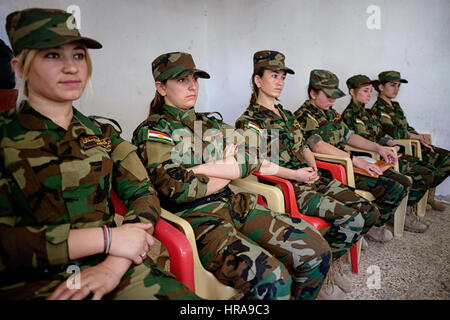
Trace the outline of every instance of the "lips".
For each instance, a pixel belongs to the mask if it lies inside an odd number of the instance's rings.
[[[75,87],[80,85],[81,81],[77,80],[66,80],[64,81],[60,81],[61,84],[64,85],[72,87]]]

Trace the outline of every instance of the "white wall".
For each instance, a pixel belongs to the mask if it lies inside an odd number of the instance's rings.
[[[81,34],[98,39],[104,46],[103,50],[90,50],[94,66],[93,83],[94,93],[85,95],[77,105],[82,112],[113,117],[121,123],[125,138],[130,139],[133,130],[147,115],[149,102],[155,94],[151,72],[151,62],[159,54],[172,51],[186,51],[192,54],[198,67],[208,71],[213,78],[201,81],[201,90],[197,106],[198,111],[220,111],[228,123],[233,124],[247,105],[251,90],[252,56],[256,50],[273,49],[285,53],[287,66],[295,70],[297,74],[288,77],[280,103],[294,112],[307,98],[306,90],[310,69],[323,68],[333,71],[341,79],[340,88],[346,93],[345,79],[360,72],[374,78],[383,70],[398,70],[410,83],[403,85],[397,99],[405,111],[410,123],[419,131],[433,133],[434,144],[450,149],[449,109],[450,91],[446,89],[450,81],[450,1],[446,0],[274,0],[147,0],[47,1],[4,0],[0,6],[0,21],[4,21],[9,12],[30,7],[51,7],[65,9],[73,3],[81,8]],[[370,15],[365,10],[370,5],[377,5],[381,11],[381,30],[369,30],[365,24]],[[438,194],[450,195],[450,183],[448,179],[437,190]],[[340,113],[350,100],[348,96],[337,101],[335,107]],[[2,27],[0,37],[8,43],[6,33]]]

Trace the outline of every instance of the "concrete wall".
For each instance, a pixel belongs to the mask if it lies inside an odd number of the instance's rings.
[[[121,123],[125,138],[130,139],[133,130],[147,115],[149,102],[155,94],[150,62],[159,54],[172,51],[186,51],[192,54],[198,67],[208,71],[213,78],[201,81],[201,88],[197,106],[198,111],[220,111],[228,123],[233,124],[247,105],[251,91],[252,55],[256,50],[273,49],[286,53],[286,64],[297,72],[294,76],[289,75],[280,101],[289,110],[296,110],[307,97],[306,90],[310,69],[323,68],[335,72],[341,80],[340,88],[346,92],[345,79],[359,72],[375,79],[379,72],[392,69],[398,70],[410,83],[403,85],[397,99],[404,109],[410,123],[419,131],[433,133],[434,144],[450,149],[449,109],[450,91],[445,89],[450,81],[450,2],[446,0],[313,0],[147,0],[47,1],[4,0],[0,6],[0,22],[12,11],[35,6],[65,9],[71,5],[77,5],[81,10],[81,33],[99,40],[104,46],[103,50],[90,50],[94,65],[93,92],[87,92],[76,105],[82,112],[113,117]],[[373,14],[365,11],[372,4],[380,9],[380,29],[370,30],[365,23]],[[336,102],[335,107],[340,113],[350,101],[347,96]],[[450,195],[450,182],[446,181],[438,189],[438,194]],[[7,42],[6,32],[2,27],[0,37]]]

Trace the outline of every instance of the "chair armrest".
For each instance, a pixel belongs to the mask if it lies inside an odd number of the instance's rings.
[[[422,159],[421,146],[419,141],[418,140],[408,139],[396,139],[392,141],[399,145],[404,146],[406,154],[414,156],[420,159]]]
[[[426,137],[430,143],[431,145],[432,143],[432,135],[428,133],[419,133],[422,135]]]
[[[254,180],[251,180],[249,176],[247,178],[231,180],[231,184],[235,186],[256,194],[262,195],[266,199],[269,209],[276,212],[285,212],[285,206],[283,192],[276,187],[264,184]]]
[[[253,175],[257,176],[259,179],[267,181],[278,184],[283,190],[286,205],[285,212],[290,213],[291,217],[300,218],[311,224],[315,229],[319,230],[331,225],[319,217],[315,217],[304,215],[299,212],[294,189],[292,183],[288,180],[273,176],[269,175],[264,175],[258,172],[253,172]]]
[[[166,248],[169,254],[170,264],[170,272],[175,276],[177,280],[181,282],[195,292],[194,267],[194,253],[191,244],[185,235],[180,231],[163,219],[159,219],[154,229],[153,236],[161,242]]]
[[[319,168],[327,170],[331,172],[333,178],[339,181],[344,184],[347,184],[347,177],[345,168],[342,165],[330,163],[322,161],[316,160],[317,169],[318,168]]]
[[[354,147],[349,145],[345,145],[344,148],[345,150],[349,152],[351,151],[368,154],[370,157],[376,160],[378,160],[380,157],[378,153],[373,151],[368,150]]]
[[[353,168],[352,160],[348,157],[337,156],[333,155],[314,153],[313,153],[316,160],[338,164],[343,165],[346,171],[347,183],[347,185],[351,187],[355,187],[354,173]]]

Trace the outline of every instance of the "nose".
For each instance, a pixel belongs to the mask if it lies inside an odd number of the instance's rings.
[[[78,70],[78,68],[75,62],[74,58],[70,57],[65,57],[63,61],[63,71],[67,73],[76,73]]]
[[[198,88],[198,83],[194,78],[190,78],[189,81],[188,86],[189,90],[196,90],[197,86]]]

